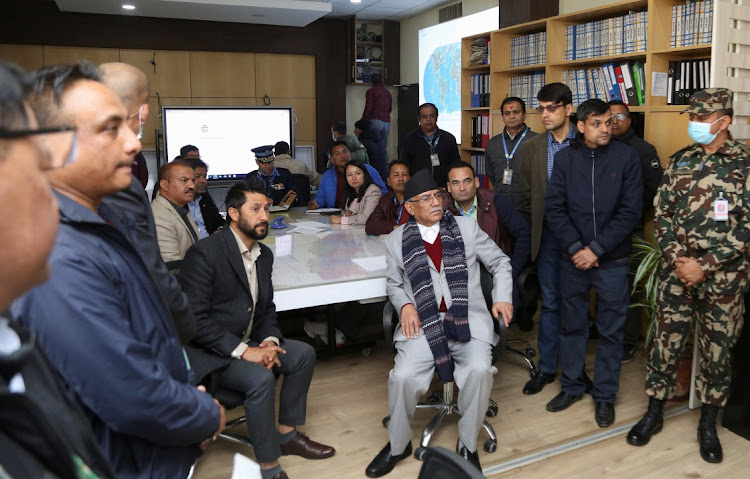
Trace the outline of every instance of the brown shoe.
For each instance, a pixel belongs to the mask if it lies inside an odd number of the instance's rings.
[[[311,440],[305,435],[298,431],[296,435],[288,442],[280,445],[282,455],[297,455],[309,459],[322,459],[330,457],[335,454],[335,448],[321,444]]]

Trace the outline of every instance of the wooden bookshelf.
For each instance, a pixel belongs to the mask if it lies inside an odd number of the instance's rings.
[[[464,51],[475,37],[489,35],[491,47],[490,58],[490,113],[492,135],[499,134],[503,128],[502,114],[499,109],[503,99],[510,95],[511,78],[543,71],[546,83],[562,81],[563,71],[597,67],[610,62],[639,61],[644,63],[645,75],[645,89],[644,104],[631,107],[631,111],[643,113],[645,125],[645,139],[655,146],[664,165],[668,162],[670,155],[691,142],[687,134],[687,115],[679,115],[686,107],[682,105],[667,105],[666,97],[653,95],[651,89],[652,73],[667,72],[670,61],[711,58],[710,87],[730,87],[735,93],[735,121],[730,129],[735,138],[747,140],[750,136],[750,88],[746,77],[737,73],[748,69],[747,51],[750,47],[750,38],[741,27],[750,16],[750,6],[734,4],[729,0],[714,0],[713,9],[712,42],[707,44],[670,48],[672,6],[685,4],[687,0],[636,0],[621,2],[513,26],[464,39]],[[644,11],[648,11],[648,21],[645,33],[647,42],[645,51],[573,60],[565,60],[566,26],[578,25]],[[510,67],[511,42],[514,38],[546,31],[546,64]],[[478,113],[474,110],[464,109],[461,145],[470,145],[471,127],[470,118]],[[535,132],[543,131],[539,114],[527,107],[527,123]],[[475,148],[462,148],[462,158],[467,161]],[[471,71],[464,63],[464,72],[470,75]],[[468,91],[469,85],[462,83],[462,89]]]

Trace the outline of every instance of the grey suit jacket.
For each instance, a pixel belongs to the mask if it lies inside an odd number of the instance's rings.
[[[169,201],[159,193],[154,199],[151,204],[156,230],[158,243],[162,259],[166,263],[169,270],[174,273],[179,272],[179,266],[189,248],[195,242],[194,237],[190,232],[187,225]],[[188,212],[190,224],[197,236],[198,227]]]
[[[539,251],[544,221],[544,200],[547,188],[547,168],[548,132],[545,131],[523,142],[519,148],[521,157],[521,169],[517,184],[518,188],[518,208],[530,223],[531,227],[531,260],[534,261]]]
[[[472,338],[496,345],[498,338],[494,330],[493,319],[487,307],[480,283],[480,261],[493,277],[493,285],[492,298],[493,302],[505,302],[512,303],[512,280],[510,260],[490,237],[480,229],[477,222],[471,218],[455,217],[463,238],[468,272],[469,309],[468,316]],[[386,275],[388,296],[396,311],[400,314],[402,307],[409,303],[416,304],[411,284],[405,272],[402,251],[403,225],[387,235],[386,239],[387,261]],[[451,307],[452,301],[444,269],[441,264],[440,273],[428,257],[433,285],[437,302],[444,298],[447,307]],[[394,335],[394,341],[408,340],[398,327]],[[420,335],[424,333],[420,327]]]

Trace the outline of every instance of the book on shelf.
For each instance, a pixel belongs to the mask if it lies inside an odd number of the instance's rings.
[[[544,71],[536,71],[526,75],[519,75],[511,77],[510,82],[510,96],[514,96],[520,98],[525,102],[527,109],[533,109],[538,107],[538,101],[536,97],[537,93],[546,82],[545,80],[546,76]]]
[[[613,56],[638,52],[645,52],[647,47],[647,35],[648,12],[639,12],[631,11],[627,15],[605,19],[577,25],[569,25],[565,27],[565,44],[564,57],[566,61],[599,57],[604,56]]]
[[[672,105],[687,105],[692,94],[699,90],[710,87],[710,58],[705,59],[697,59],[674,61],[669,62],[667,82],[667,104]]]
[[[685,3],[672,6],[670,48],[676,48],[704,44],[710,44],[712,37],[714,0],[705,0],[701,1],[689,1]]]
[[[470,162],[475,171],[475,176],[479,179],[480,187],[489,188],[490,186],[489,178],[486,174],[486,168],[485,155],[481,153],[472,153],[470,156]]]
[[[472,74],[470,78],[470,107],[474,108],[483,107],[489,107],[489,93],[490,77],[489,73],[478,73],[476,74]]]
[[[490,120],[489,113],[485,113],[471,118],[472,125],[471,130],[471,148],[485,148],[488,141],[489,141],[490,127]]]
[[[546,31],[532,34],[511,38],[510,59],[510,67],[513,68],[546,63]]]
[[[571,88],[574,108],[590,98],[598,98],[604,101],[619,100],[630,106],[643,105],[645,100],[645,64],[640,61],[614,63],[610,62],[594,68],[570,69],[563,71],[563,82]]]

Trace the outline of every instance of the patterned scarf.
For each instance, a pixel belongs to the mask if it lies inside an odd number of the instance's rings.
[[[412,216],[405,224],[403,233],[402,252],[406,274],[412,286],[420,321],[435,359],[436,368],[442,381],[446,382],[453,381],[454,366],[448,347],[446,338],[468,343],[471,337],[468,320],[468,272],[463,241],[457,222],[450,212],[445,211],[440,223],[440,233],[442,244],[443,265],[453,302],[441,322],[429,267],[428,256],[416,220]]]

